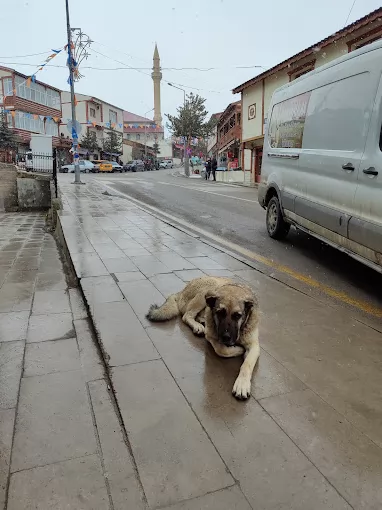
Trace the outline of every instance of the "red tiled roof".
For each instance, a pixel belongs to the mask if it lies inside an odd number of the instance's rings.
[[[141,122],[139,123],[145,122],[145,123],[149,122],[153,123],[154,121],[151,119],[146,118],[135,114],[131,112],[125,111],[123,113],[123,118],[124,122],[130,122],[134,123]]]
[[[361,18],[349,25],[302,51],[262,73],[236,87],[231,91],[235,94],[241,92],[246,88],[255,84],[265,78],[286,67],[295,61],[314,53],[314,50],[318,47],[322,48],[350,34],[356,30],[382,17],[382,7],[381,7]]]

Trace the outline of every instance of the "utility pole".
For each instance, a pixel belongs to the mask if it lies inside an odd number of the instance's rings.
[[[184,162],[185,174],[188,178],[190,174],[189,169],[189,161],[187,153],[187,139],[186,134],[184,128]],[[168,85],[179,90],[183,91],[184,95],[184,110],[186,106],[186,91],[182,88],[176,86],[171,83],[168,83]]]
[[[74,85],[73,62],[72,41],[70,24],[69,11],[69,0],[65,0],[66,4],[66,15],[67,29],[69,70],[70,82],[71,101],[72,121],[73,154],[74,162],[75,177],[74,184],[81,184],[78,148],[78,134],[76,128],[76,115],[75,98]]]

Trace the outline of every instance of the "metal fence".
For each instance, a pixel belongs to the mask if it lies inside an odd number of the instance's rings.
[[[46,153],[38,153],[30,151],[23,153],[18,153],[16,157],[17,166],[22,169],[28,172],[48,174],[51,174],[54,182],[55,190],[55,194],[57,198],[57,155],[55,147],[52,154]]]

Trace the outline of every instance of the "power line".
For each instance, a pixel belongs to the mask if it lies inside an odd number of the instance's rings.
[[[49,50],[44,52],[38,53],[25,55],[11,56],[0,56],[0,58],[6,59],[11,58],[25,58],[34,56],[45,55],[52,51]]]
[[[345,27],[347,24],[353,9],[356,2],[356,0],[353,0],[353,2],[348,14],[344,25]]]

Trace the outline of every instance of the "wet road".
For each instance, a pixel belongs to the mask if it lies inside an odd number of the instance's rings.
[[[305,280],[311,279],[332,290],[332,297],[339,293],[341,301],[347,302],[358,301],[362,303],[364,312],[370,305],[371,315],[378,315],[378,310],[382,310],[382,276],[334,249],[307,235],[292,229],[285,241],[281,242],[270,239],[266,231],[264,210],[259,206],[255,189],[209,182],[199,179],[186,179],[175,175],[176,170],[163,170],[158,172],[133,173],[106,175],[84,176],[84,179],[94,179],[121,193],[134,198],[169,214],[175,219],[180,219],[213,235],[221,237],[239,247],[252,252],[255,256],[264,257],[269,261],[268,272],[283,266],[285,281],[292,286],[296,286],[292,274],[301,275],[297,287]],[[72,176],[61,176],[70,180]]]

